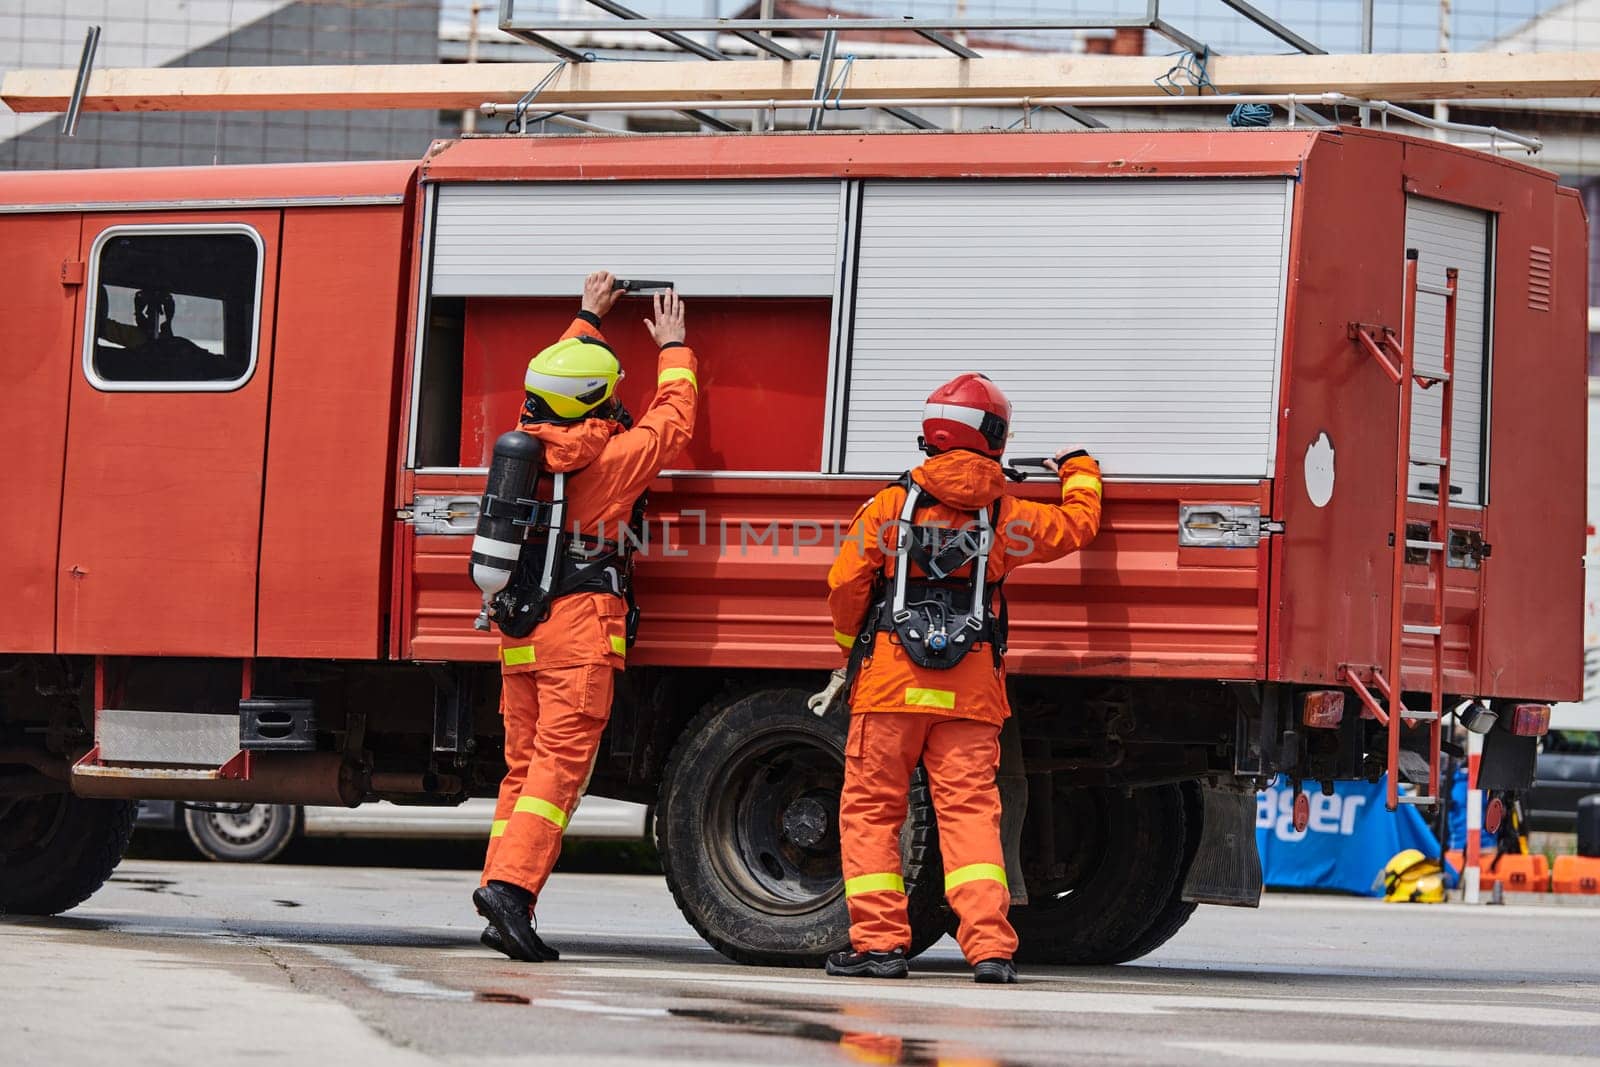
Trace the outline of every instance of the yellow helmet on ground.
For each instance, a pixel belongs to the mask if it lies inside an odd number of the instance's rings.
[[[1376,888],[1380,883],[1384,891],[1384,900],[1388,902],[1436,903],[1446,900],[1443,870],[1439,860],[1427,857],[1418,849],[1405,849],[1390,859],[1374,884]]]
[[[612,397],[617,382],[622,376],[619,363],[612,349],[597,338],[581,335],[562,340],[546,348],[530,360],[525,377],[525,389],[538,415],[556,421],[573,421],[582,418]]]

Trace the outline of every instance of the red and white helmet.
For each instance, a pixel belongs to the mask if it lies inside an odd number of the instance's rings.
[[[993,382],[980,373],[968,372],[960,375],[936,389],[929,397],[925,405],[922,427],[922,443],[925,449],[940,452],[956,449],[967,449],[995,458],[1001,457],[1007,441],[1012,410],[1009,400]]]

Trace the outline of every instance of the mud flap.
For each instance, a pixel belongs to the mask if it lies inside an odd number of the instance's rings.
[[[1254,794],[1202,789],[1204,809],[1202,836],[1198,851],[1189,869],[1181,894],[1183,901],[1241,907],[1258,907],[1263,888],[1262,873],[1255,832],[1256,798]]]
[[[1001,836],[1006,872],[1013,906],[1024,906],[1029,902],[1020,859],[1022,836],[1028,805],[1028,780],[1024,772],[1024,763],[1017,721],[1013,718],[1006,722],[1000,734],[1001,756],[996,780],[1002,805]]]
[[[1500,707],[1501,717],[1484,737],[1478,780],[1479,789],[1489,791],[1518,791],[1528,789],[1532,784],[1535,772],[1539,737],[1514,735],[1503,725],[1510,709]]]

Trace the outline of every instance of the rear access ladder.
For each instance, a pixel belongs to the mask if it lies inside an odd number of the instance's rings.
[[[1458,275],[1456,267],[1446,269],[1446,284],[1441,287],[1420,282],[1418,249],[1406,250],[1403,332],[1397,336],[1391,328],[1352,322],[1350,337],[1373,357],[1399,390],[1399,406],[1395,511],[1390,543],[1393,549],[1390,634],[1387,665],[1370,668],[1371,688],[1364,682],[1358,668],[1347,664],[1341,669],[1345,680],[1361,699],[1366,713],[1387,727],[1387,808],[1392,811],[1401,803],[1436,805],[1440,803],[1440,760],[1444,707],[1443,670],[1450,485],[1450,460]],[[1445,301],[1441,371],[1419,372],[1416,367],[1416,311],[1420,295],[1439,297]],[[1438,456],[1412,456],[1413,383],[1426,390],[1438,384],[1442,391]],[[1405,637],[1429,637],[1430,699],[1428,711],[1406,708],[1401,691]],[[1428,782],[1414,795],[1402,796],[1399,791],[1402,728],[1412,728],[1427,723]],[[1432,611],[1427,623],[1413,624],[1404,622],[1407,551],[1425,554],[1431,579]],[[1436,496],[1425,536],[1416,537],[1407,518],[1411,466],[1437,468]]]

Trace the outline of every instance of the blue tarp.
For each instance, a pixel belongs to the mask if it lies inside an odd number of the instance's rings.
[[[1465,765],[1459,765],[1454,780],[1449,805],[1448,835],[1449,839],[1448,850],[1464,850],[1466,839],[1466,808],[1468,788],[1468,773]],[[1480,829],[1480,849],[1486,852],[1493,852],[1497,845],[1496,836]]]
[[[1437,838],[1416,807],[1404,806],[1391,813],[1384,808],[1386,779],[1374,784],[1363,782],[1339,782],[1332,796],[1323,796],[1314,784],[1309,792],[1310,816],[1306,831],[1296,832],[1293,827],[1291,790],[1281,778],[1258,797],[1257,836],[1265,884],[1270,887],[1324,889],[1380,897],[1382,888],[1374,889],[1374,882],[1390,858],[1404,849],[1415,848],[1430,856],[1438,854]]]

